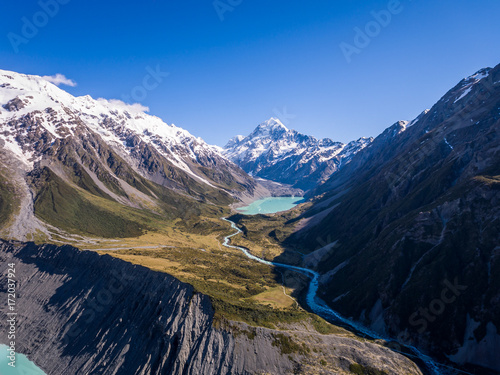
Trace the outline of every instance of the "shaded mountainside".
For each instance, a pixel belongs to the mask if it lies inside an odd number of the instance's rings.
[[[292,185],[297,188],[308,190],[313,188],[319,183],[328,178],[342,166],[348,163],[354,155],[368,145],[373,140],[369,138],[364,138],[345,144],[327,138],[319,140],[312,136],[302,134],[294,130],[289,130],[278,119],[273,118],[261,124],[247,137],[239,136],[232,138],[225,147],[225,155],[248,173],[258,177]]]
[[[321,335],[302,325],[295,330],[285,331],[253,327],[237,322],[214,322],[214,312],[209,298],[169,275],[131,264],[109,256],[101,256],[92,252],[82,252],[69,246],[41,245],[1,242],[0,247],[0,296],[6,299],[5,280],[7,263],[15,263],[18,297],[16,306],[18,313],[16,350],[25,354],[49,375],[72,374],[149,374],[208,374],[313,374],[351,374],[353,369],[376,374],[421,374],[417,367],[409,360],[383,346],[357,338],[339,328],[339,334]],[[3,306],[0,310],[0,319],[7,319]],[[8,339],[1,334],[0,343],[6,343]]]
[[[500,65],[493,69],[484,69],[462,81],[412,123],[397,123],[388,129],[354,157],[351,162],[313,193],[319,196],[301,222],[301,230],[289,239],[290,243],[299,243],[316,253],[307,258],[323,274],[321,286],[322,298],[335,309],[407,344],[413,344],[441,358],[447,358],[461,365],[476,365],[500,371],[500,201]]]

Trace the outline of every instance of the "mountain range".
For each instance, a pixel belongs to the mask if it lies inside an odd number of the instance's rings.
[[[231,140],[224,150],[208,144],[184,130],[145,113],[139,107],[116,100],[94,99],[89,96],[74,97],[41,77],[0,70],[0,178],[4,183],[4,204],[0,205],[0,223],[4,224],[1,232],[6,238],[33,239],[34,234],[42,238],[53,238],[59,231],[108,237],[138,234],[148,228],[133,210],[147,211],[149,215],[161,215],[167,219],[196,217],[208,212],[215,215],[214,207],[249,201],[257,197],[292,194],[298,195],[324,181],[370,142],[371,137],[345,144],[327,139],[320,140],[288,129],[277,119],[273,118],[261,124],[248,137]]]
[[[273,118],[259,125],[250,135],[233,137],[222,149],[121,101],[72,96],[41,77],[0,70],[0,214],[1,260],[15,259],[24,271],[22,285],[29,292],[20,332],[25,343],[22,349],[40,360],[51,375],[58,370],[41,357],[52,337],[43,327],[50,321],[51,331],[62,340],[73,326],[85,330],[85,323],[75,311],[88,313],[87,294],[93,302],[112,280],[105,269],[132,275],[134,285],[145,285],[113,297],[120,314],[109,307],[93,310],[95,327],[83,339],[51,347],[51,353],[73,372],[84,367],[100,373],[110,363],[128,366],[120,373],[250,373],[299,373],[420,374],[430,370],[412,357],[399,354],[414,346],[443,364],[479,374],[500,372],[500,325],[500,66],[481,70],[459,82],[432,107],[411,121],[398,121],[374,138],[361,138],[348,144],[301,134]],[[269,248],[279,250],[272,260],[311,268],[319,273],[318,292],[323,302],[344,316],[394,340],[391,345],[381,340],[367,340],[306,312],[294,302],[298,299],[306,309],[305,294],[309,284],[305,276],[289,271],[273,270],[221,245],[231,229],[221,221],[235,207],[263,197],[305,194],[307,202],[286,213],[231,217],[243,231],[233,239],[253,253],[269,257]],[[151,361],[126,354],[133,342],[154,342]],[[138,328],[145,320],[153,330],[146,340]],[[65,244],[107,254],[102,256],[78,250]],[[30,340],[30,324],[37,327],[37,339]],[[117,338],[98,337],[100,331]],[[94,349],[85,342],[96,339]],[[144,306],[147,318],[139,313]]]
[[[387,129],[323,184],[308,193],[313,200],[312,207],[295,220],[299,229],[285,240],[291,248],[310,249],[304,261],[321,272],[321,296],[334,309],[377,330],[398,338],[403,343],[420,347],[445,361],[482,368],[469,367],[474,373],[488,373],[484,368],[500,370],[500,362],[496,353],[500,352],[500,117],[500,66],[484,69],[461,81],[449,91],[429,110],[410,123],[398,122]]]
[[[26,354],[48,374],[72,373],[167,374],[231,373],[313,373],[322,368],[329,373],[349,373],[351,367],[368,370],[382,368],[394,374],[402,366],[411,374],[422,375],[416,364],[380,343],[360,343],[354,334],[332,325],[298,307],[282,288],[270,267],[256,264],[237,251],[222,250],[221,241],[230,228],[219,219],[230,214],[230,205],[274,195],[299,194],[301,190],[282,183],[252,178],[218,149],[182,130],[121,101],[72,96],[41,77],[0,70],[0,260],[0,295],[7,297],[7,264],[15,264],[19,283],[17,351]],[[8,320],[8,311],[0,308],[0,318]],[[0,344],[7,344],[6,337],[0,336]],[[305,282],[297,280],[298,287]]]
[[[302,134],[294,130],[287,129],[279,119],[272,118],[259,125],[249,136],[236,136],[229,141],[224,148],[224,154],[248,173],[253,176],[280,182],[305,190],[311,189],[327,179],[344,165],[348,163],[355,154],[367,146],[374,139],[370,138],[364,138],[345,144],[326,138],[319,140],[312,136]]]
[[[273,194],[278,187],[271,184],[266,187],[257,182],[221,154],[217,148],[209,145],[184,130],[117,100],[93,99],[89,96],[74,97],[40,77],[0,70],[0,178],[2,182],[2,203],[0,207],[0,219],[4,236],[20,239],[30,239],[34,233],[47,237],[61,229],[70,233],[80,233],[108,237],[138,234],[145,228],[144,219],[137,216],[137,210],[152,215],[160,215],[168,219],[194,217],[204,212],[214,212],[214,206],[225,206],[236,201]]]

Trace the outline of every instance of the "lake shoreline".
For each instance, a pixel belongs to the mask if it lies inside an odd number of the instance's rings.
[[[272,214],[287,211],[293,208],[302,203],[306,202],[306,199],[302,196],[296,196],[293,195],[289,196],[278,196],[280,197],[273,196],[260,198],[253,201],[245,205],[244,203],[230,206],[236,213],[248,215],[265,214]]]
[[[35,375],[46,375],[46,373],[41,369],[32,361],[24,354],[16,352],[15,357],[15,367],[10,366],[5,353],[8,353],[8,345],[4,344],[0,344],[0,352],[2,355],[0,361],[0,373],[3,375],[18,375],[23,373]]]

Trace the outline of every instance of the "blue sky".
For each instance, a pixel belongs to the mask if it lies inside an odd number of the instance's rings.
[[[423,110],[431,106],[462,78],[482,68],[500,63],[500,29],[498,0],[467,1],[463,0],[319,1],[271,0],[189,0],[177,1],[155,0],[132,1],[58,0],[58,8],[42,6],[57,0],[5,2],[0,18],[0,68],[38,75],[62,74],[78,83],[76,87],[60,86],[72,94],[136,101],[150,108],[150,113],[186,129],[210,143],[222,145],[234,134],[247,134],[261,122],[271,117],[282,117],[287,126],[307,134],[346,142],[364,136],[375,136],[397,120],[414,118]],[[347,60],[341,48],[341,42],[356,49]],[[36,30],[23,29],[26,20],[39,25]],[[356,30],[371,34],[355,42]],[[152,70],[160,72],[156,80],[146,77]],[[373,12],[384,15],[377,22]]]

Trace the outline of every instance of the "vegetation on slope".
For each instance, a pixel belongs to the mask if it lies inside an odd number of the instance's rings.
[[[311,203],[306,203],[285,212],[267,215],[252,215],[250,216],[241,214],[231,215],[230,220],[236,223],[243,230],[243,235],[233,238],[234,244],[247,248],[252,253],[257,256],[270,261],[277,260],[289,264],[300,264],[302,248],[291,243],[284,244],[284,240],[288,238],[295,230],[296,222],[294,219],[310,207]]]
[[[71,233],[88,234],[98,237],[116,237],[137,236],[141,234],[143,229],[147,229],[144,223],[138,222],[112,211],[99,206],[97,196],[92,202],[84,197],[82,193],[68,184],[60,178],[48,168],[44,168],[38,180],[39,187],[34,206],[36,216],[56,227]]]
[[[249,259],[239,251],[222,247],[220,240],[231,231],[229,227],[218,219],[204,218],[192,226],[193,233],[185,232],[186,222],[179,221],[168,229],[164,228],[164,244],[173,247],[166,247],[159,244],[157,248],[142,248],[137,242],[128,249],[102,251],[108,254],[133,263],[142,265],[155,270],[168,273],[194,286],[197,291],[211,297],[215,311],[217,325],[229,321],[241,321],[251,325],[272,328],[284,324],[306,322],[321,333],[326,334],[343,331],[331,325],[315,315],[309,313],[299,307],[292,295],[301,291],[308,284],[305,276],[294,273],[294,277],[287,277],[287,288],[281,285],[282,275],[273,268]],[[106,245],[121,248],[120,242]],[[152,242],[144,239],[144,245]]]
[[[57,228],[70,233],[106,238],[120,238],[140,236],[146,230],[157,230],[179,218],[182,222],[187,221],[186,230],[192,226],[188,223],[194,223],[201,214],[216,217],[223,215],[224,209],[216,206],[205,204],[184,196],[137,176],[136,185],[154,198],[147,208],[136,208],[119,203],[102,191],[88,175],[84,170],[80,175],[78,185],[72,185],[61,178],[49,168],[45,167],[41,170],[32,172],[30,176],[32,185],[36,193],[34,207],[36,216]],[[148,204],[133,197],[127,197],[137,203]]]
[[[0,169],[0,228],[4,227],[11,219],[16,210],[17,205],[16,204],[15,189],[10,182],[4,169]]]

